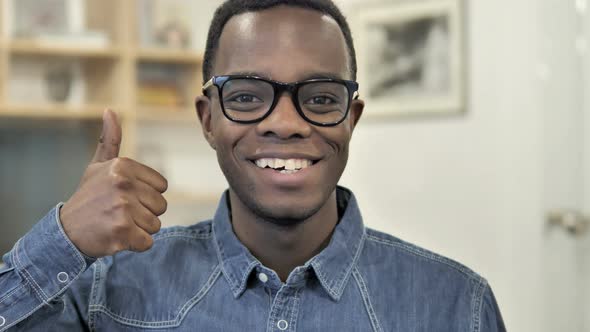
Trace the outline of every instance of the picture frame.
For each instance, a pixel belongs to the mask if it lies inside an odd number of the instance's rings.
[[[39,61],[38,59],[27,57],[17,57],[13,61],[7,92],[7,98],[12,102],[19,103],[25,101],[30,103],[78,106],[86,103],[86,92],[87,86],[84,78],[83,67],[81,61],[73,61],[70,59],[62,59],[56,58],[46,61]]]
[[[84,0],[6,0],[6,8],[4,20],[5,24],[4,29],[6,36],[10,38],[31,39],[47,36],[66,36],[83,32],[85,24],[84,5]]]
[[[191,15],[197,7],[189,1],[185,0],[140,0],[138,3],[139,31],[140,44],[146,47],[150,47],[180,49],[190,49],[193,47],[192,42],[193,24]]]
[[[358,66],[358,80],[360,84],[360,93],[367,105],[366,115],[396,117],[436,114],[457,114],[465,111],[466,90],[465,85],[466,65],[464,47],[463,0],[423,0],[419,1],[372,2],[364,4],[355,9],[354,23]]]
[[[205,50],[206,36],[211,18],[215,10],[225,0],[209,0],[205,1],[183,0],[137,0],[138,34],[138,42],[142,47],[153,48],[176,49],[194,51],[200,51]]]

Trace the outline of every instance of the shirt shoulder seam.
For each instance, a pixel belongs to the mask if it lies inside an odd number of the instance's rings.
[[[187,238],[199,240],[202,240],[211,238],[211,234],[190,234],[190,233],[174,231],[175,232],[168,232],[155,235],[154,238],[155,241],[164,239],[169,238]]]
[[[488,287],[487,283],[485,279],[478,282],[476,290],[473,294],[472,299],[472,311],[473,309],[472,318],[472,331],[477,332],[481,331],[481,317],[483,305],[483,299]]]
[[[155,241],[162,239],[180,237],[180,238],[203,239],[208,239],[212,237],[212,233],[211,228],[210,221],[206,221],[188,227],[182,226],[175,226],[163,229],[153,237]]]
[[[480,283],[487,284],[486,279],[462,264],[453,260],[417,246],[398,239],[394,240],[377,236],[383,233],[368,228],[367,239],[372,242],[392,247],[403,251],[412,255],[427,259],[427,260],[445,265],[460,273],[476,283]]]

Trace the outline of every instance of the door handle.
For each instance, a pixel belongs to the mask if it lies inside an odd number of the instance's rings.
[[[547,215],[547,221],[549,225],[553,227],[557,226],[565,230],[569,233],[574,236],[581,236],[587,233],[590,229],[590,217],[584,216],[581,212],[573,210],[556,210],[554,211],[550,211]]]

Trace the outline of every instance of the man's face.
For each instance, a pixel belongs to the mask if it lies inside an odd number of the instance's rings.
[[[223,116],[216,87],[209,91],[210,101],[196,102],[208,142],[216,149],[219,164],[229,183],[230,189],[243,204],[259,217],[281,224],[292,224],[309,218],[323,206],[334,191],[348,159],[348,148],[353,129],[361,114],[363,107],[363,101],[353,101],[347,120],[334,127],[319,127],[306,122],[297,112],[290,95],[286,93],[281,96],[272,114],[259,123],[251,124],[240,124],[232,122]],[[226,25],[222,33],[213,71],[215,75],[249,74],[283,82],[292,82],[327,76],[350,80],[348,53],[343,35],[335,21],[319,12],[291,7],[280,6],[268,10],[246,13],[233,17]],[[256,161],[262,159],[294,163],[300,167],[313,164],[291,174],[257,166]]]

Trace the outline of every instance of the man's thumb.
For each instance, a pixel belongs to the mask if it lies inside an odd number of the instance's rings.
[[[106,109],[103,113],[102,119],[103,121],[103,126],[101,135],[99,141],[92,163],[107,161],[118,157],[122,138],[122,130],[115,113],[109,109]]]

